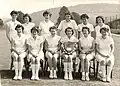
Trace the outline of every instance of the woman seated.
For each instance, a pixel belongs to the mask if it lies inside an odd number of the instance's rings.
[[[66,36],[62,38],[61,37],[60,43],[61,41],[61,45],[63,49],[62,56],[64,60],[64,70],[65,74],[64,75],[64,79],[67,79],[72,80],[73,78],[72,73],[73,67],[73,63],[72,59],[76,58],[76,44],[78,41],[78,39],[72,34],[74,34],[74,30],[70,27],[67,27],[65,30]]]
[[[110,82],[111,80],[110,76],[111,74],[112,69],[114,64],[114,58],[113,54],[114,50],[114,42],[112,37],[110,36],[108,36],[109,29],[105,28],[107,27],[102,27],[100,30],[101,36],[97,39],[96,40],[96,48],[97,52],[96,57],[97,61],[100,63],[100,67],[102,79],[102,81],[105,81]],[[106,72],[107,70],[107,75],[106,76]],[[107,65],[107,69],[106,68]]]
[[[49,30],[51,34],[52,35],[50,35],[45,38],[45,40],[46,38],[45,43],[46,57],[48,58],[48,64],[50,69],[50,73],[49,78],[57,78],[56,70],[57,66],[57,59],[59,55],[58,50],[58,44],[60,40],[61,37],[57,35],[56,36],[56,32],[57,28],[54,26],[52,27],[50,27]]]
[[[88,62],[94,58],[94,56],[95,42],[93,37],[91,37],[90,33],[90,29],[87,27],[83,27],[82,29],[83,37],[80,38],[78,44],[79,44],[80,56],[79,56],[81,60],[81,64],[82,78],[80,79],[89,81],[90,80],[89,77],[89,70],[90,62]]]
[[[13,38],[11,40],[11,50],[12,54],[11,55],[13,59],[13,63],[15,70],[15,75],[13,79],[15,80],[19,79],[20,81],[22,78],[22,71],[24,63],[24,59],[27,55],[27,50],[26,37],[23,33],[24,29],[23,26],[18,24],[15,28],[16,32],[17,30],[17,35]]]
[[[38,27],[33,27],[31,30],[31,37],[29,37],[27,41],[28,49],[29,54],[28,55],[28,60],[31,61],[32,75],[31,80],[39,80],[39,72],[40,64],[40,60],[44,60],[44,54],[42,48],[43,48],[43,44],[44,40],[43,37],[39,36],[38,35],[39,32]]]

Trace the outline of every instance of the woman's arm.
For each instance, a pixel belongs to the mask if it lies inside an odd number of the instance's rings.
[[[10,43],[11,43],[10,36],[9,31],[10,33],[10,30],[7,24],[5,25],[6,31],[6,36]]]

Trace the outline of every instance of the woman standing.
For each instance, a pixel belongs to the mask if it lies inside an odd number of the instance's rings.
[[[61,38],[60,43],[61,41],[61,45],[63,49],[62,56],[64,60],[64,73],[65,71],[64,79],[74,80],[73,79],[72,73],[73,69],[73,61],[72,61],[75,57],[76,59],[76,44],[78,41],[78,39],[72,34],[74,34],[74,30],[70,27],[67,27],[65,30],[66,36]]]
[[[44,54],[42,49],[44,40],[43,37],[39,36],[38,35],[39,32],[38,27],[33,27],[31,30],[31,35],[32,33],[31,38],[30,36],[27,40],[28,50],[29,55],[28,53],[28,60],[31,61],[32,75],[31,80],[39,80],[39,73],[38,75],[40,66],[40,60],[44,60]]]
[[[93,36],[92,38],[90,34],[90,29],[88,27],[84,27],[82,28],[83,38],[82,36],[79,40],[79,44],[78,42],[79,46],[80,54],[81,63],[82,75],[82,80],[86,80],[89,81],[90,80],[89,77],[89,70],[90,62],[89,64],[90,60],[92,60],[94,57],[95,43]]]
[[[95,38],[99,37],[100,35],[101,37],[100,28],[104,27],[109,29],[108,34],[109,32],[109,36],[111,36],[111,34],[110,27],[108,25],[104,24],[104,20],[102,16],[97,16],[96,18],[96,22],[97,26],[95,27],[96,37]]]
[[[18,26],[16,25],[21,23],[16,20],[18,15],[18,12],[13,10],[10,14],[12,18],[12,21],[11,19],[8,23],[7,21],[6,28],[6,35],[10,43],[11,43],[11,38],[17,35],[17,32],[15,31],[15,27]]]
[[[100,37],[96,39],[96,48],[97,52],[96,56],[97,60],[100,64],[100,70],[102,71],[101,75],[102,73],[102,81],[106,81],[110,82],[111,80],[110,76],[111,74],[112,69],[114,64],[114,54],[113,56],[114,48],[114,42],[112,37],[108,36],[109,32],[109,29],[107,28],[101,28],[100,30],[101,36]],[[107,75],[106,76],[106,72],[107,70]],[[106,68],[107,65],[107,69]]]
[[[78,25],[78,38],[82,37],[83,36],[82,29],[83,27],[87,27],[91,30],[90,31],[91,36],[93,33],[91,33],[95,30],[94,29],[93,25],[88,22],[89,16],[86,14],[82,14],[80,17],[82,21],[82,23]]]
[[[12,54],[11,55],[13,59],[13,63],[15,70],[15,75],[13,79],[15,80],[19,79],[20,81],[22,78],[22,71],[24,63],[24,59],[27,55],[27,50],[26,37],[23,33],[24,29],[22,25],[17,25],[15,28],[16,32],[17,30],[17,34],[13,39],[12,37],[11,44],[11,48]]]
[[[65,20],[61,21],[59,26],[58,27],[59,33],[60,31],[60,36],[62,37],[66,36],[65,30],[68,26],[69,27],[73,28],[74,32],[74,34],[77,38],[77,33],[76,28],[77,30],[77,25],[75,21],[71,19],[71,13],[70,12],[66,12],[65,15]]]
[[[32,19],[29,14],[26,14],[22,17],[24,18],[24,22],[23,26],[25,29],[24,30],[24,34],[29,38],[30,35],[31,37],[31,32],[30,31],[35,25],[36,24],[32,23]]]

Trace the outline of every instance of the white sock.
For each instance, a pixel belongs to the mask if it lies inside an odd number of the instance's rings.
[[[39,76],[39,72],[40,64],[35,64],[35,76],[38,77]]]
[[[31,64],[32,72],[32,76],[35,77],[35,64]]]
[[[106,76],[106,70],[105,66],[102,66],[100,67],[102,72],[102,77],[105,78]]]
[[[22,72],[24,63],[22,62],[18,62],[19,67],[18,65],[19,69],[19,76],[22,77]]]
[[[107,78],[110,78],[111,74],[112,68],[111,66],[107,66]]]
[[[15,70],[15,76],[18,76],[18,62],[13,62],[13,63]]]

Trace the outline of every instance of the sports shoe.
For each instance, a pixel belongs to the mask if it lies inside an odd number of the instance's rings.
[[[18,76],[14,76],[13,80],[17,80],[18,78]]]

